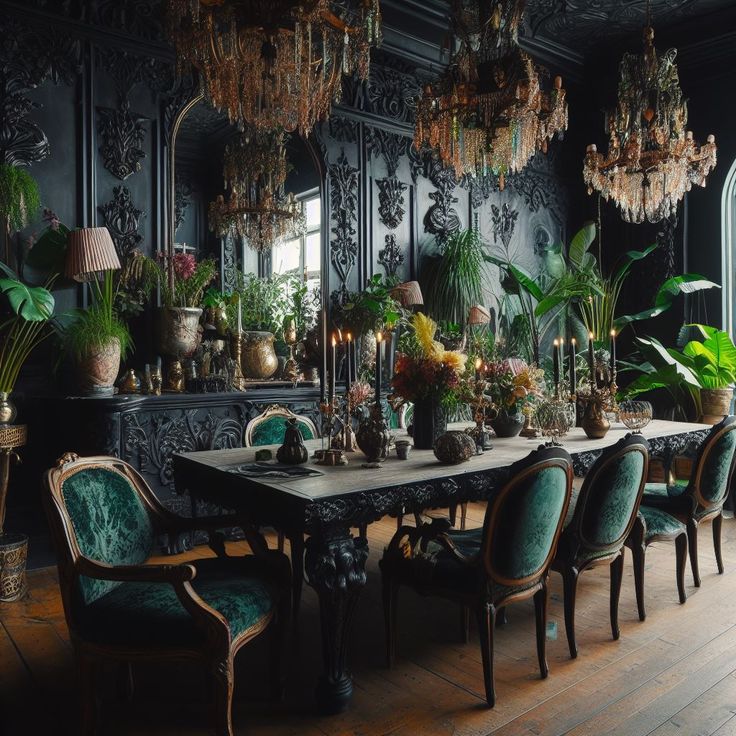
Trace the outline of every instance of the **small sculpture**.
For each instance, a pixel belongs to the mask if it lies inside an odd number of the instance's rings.
[[[277,455],[277,460],[281,463],[291,465],[299,465],[307,462],[309,455],[307,449],[303,443],[303,439],[295,418],[291,418],[286,421],[286,429],[284,439],[284,443],[278,448]]]
[[[183,392],[184,388],[184,373],[180,360],[175,360],[170,363],[167,375],[167,390],[174,392]]]
[[[136,394],[141,392],[141,382],[133,368],[128,369],[120,383],[119,389],[120,393],[127,394]]]

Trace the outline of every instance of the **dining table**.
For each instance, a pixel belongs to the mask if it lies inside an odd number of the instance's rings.
[[[198,501],[234,510],[258,527],[272,527],[284,533],[290,542],[295,581],[295,603],[300,599],[303,572],[319,598],[324,669],[316,684],[316,702],[324,714],[342,711],[352,698],[353,684],[348,665],[349,626],[366,582],[367,538],[352,532],[388,516],[398,516],[472,501],[487,502],[508,476],[509,467],[545,441],[518,437],[493,439],[493,448],[457,465],[440,464],[431,450],[412,449],[405,461],[392,454],[378,467],[368,467],[361,451],[346,453],[348,465],[324,466],[311,461],[298,467],[256,461],[256,450],[271,449],[275,458],[277,448],[250,447],[181,453],[173,456],[176,492],[189,492],[195,509]],[[650,455],[661,459],[667,471],[677,455],[692,455],[711,429],[709,425],[659,420],[653,420],[639,432],[649,441]],[[571,454],[575,476],[584,476],[603,450],[625,436],[631,430],[615,422],[603,439],[589,439],[581,428],[573,428],[558,441]],[[305,442],[310,453],[322,447],[323,439]],[[406,433],[396,429],[396,440]]]

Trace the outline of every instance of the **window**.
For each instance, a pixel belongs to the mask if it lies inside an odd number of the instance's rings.
[[[294,239],[288,240],[273,248],[271,258],[273,275],[290,274],[301,275],[310,290],[320,287],[321,255],[321,207],[319,193],[312,191],[301,195],[296,198],[304,203],[307,227],[304,235]]]

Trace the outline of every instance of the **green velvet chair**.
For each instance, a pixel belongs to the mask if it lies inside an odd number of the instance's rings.
[[[578,655],[575,633],[575,608],[578,579],[582,572],[603,565],[610,565],[610,618],[613,640],[619,639],[618,609],[624,562],[624,545],[635,522],[648,471],[648,444],[641,435],[628,434],[613,446],[606,449],[593,465],[586,476],[578,496],[572,517],[562,533],[551,568],[560,573],[563,581],[565,624],[570,654],[573,659]]]
[[[537,651],[542,678],[548,675],[546,655],[547,586],[548,572],[570,501],[573,474],[570,456],[560,447],[542,447],[510,467],[508,479],[489,501],[483,527],[477,530],[451,531],[448,519],[438,519],[418,527],[404,526],[394,535],[381,560],[388,667],[394,664],[397,639],[398,588],[402,585],[411,587],[421,594],[443,597],[460,603],[476,613],[480,635],[486,700],[491,707],[496,703],[493,669],[493,639],[497,613],[507,605],[533,597],[535,602]]]
[[[214,683],[216,733],[220,736],[232,736],[231,709],[234,684],[233,660],[237,651],[271,625],[272,686],[280,693],[280,663],[289,609],[289,561],[281,552],[268,550],[263,539],[240,518],[220,517],[189,519],[172,515],[157,499],[134,468],[113,457],[80,458],[69,452],[44,477],[44,501],[58,556],[59,579],[65,615],[80,675],[83,706],[82,734],[97,733],[96,679],[99,661],[110,660],[123,664],[130,678],[132,662],[192,659],[202,663]],[[207,529],[218,557],[194,560],[183,564],[149,564],[157,535],[182,533],[196,529]],[[222,540],[215,530],[240,525],[255,553],[241,558],[226,557]]]
[[[736,416],[728,416],[713,427],[701,446],[694,464],[689,482],[671,485],[655,483],[646,484],[641,507],[652,507],[665,512],[686,525],[691,568],[695,586],[699,587],[701,582],[698,561],[698,528],[701,523],[711,521],[718,572],[723,573],[723,563],[721,549],[721,532],[723,516],[723,506],[730,487],[736,458]]]

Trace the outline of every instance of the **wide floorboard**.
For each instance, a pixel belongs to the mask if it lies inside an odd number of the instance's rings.
[[[716,736],[736,735],[736,520],[723,522],[725,575],[717,575],[709,526],[700,530],[701,589],[694,588],[688,568],[686,605],[677,604],[674,547],[663,543],[649,548],[646,573],[648,617],[644,623],[637,619],[630,555],[627,562],[620,607],[621,639],[611,641],[608,611],[608,571],[600,568],[582,575],[577,602],[578,659],[570,661],[565,636],[559,576],[552,574],[548,652],[550,677],[540,681],[536,661],[532,602],[510,607],[508,624],[496,631],[497,706],[491,710],[485,708],[477,633],[472,629],[470,644],[461,644],[460,609],[444,601],[420,598],[407,591],[400,594],[400,642],[397,666],[391,671],[384,668],[384,636],[377,560],[396,527],[391,518],[369,527],[369,579],[354,625],[350,650],[356,689],[352,706],[345,714],[324,718],[313,712],[313,682],[321,668],[317,596],[306,586],[298,637],[291,642],[286,701],[271,703],[266,693],[267,648],[258,641],[239,654],[234,724],[237,733],[270,736],[375,736],[444,736],[527,735]],[[22,602],[0,606],[0,734],[12,736],[39,734],[78,734],[75,670],[54,569],[33,571],[29,576],[30,595]],[[136,692],[131,703],[117,698],[114,669],[101,674],[105,735],[191,736],[210,733],[209,691],[205,674],[193,666],[155,666],[136,668]],[[480,525],[484,509],[474,504],[469,510],[469,525]],[[244,544],[232,543],[230,554],[245,552]]]

